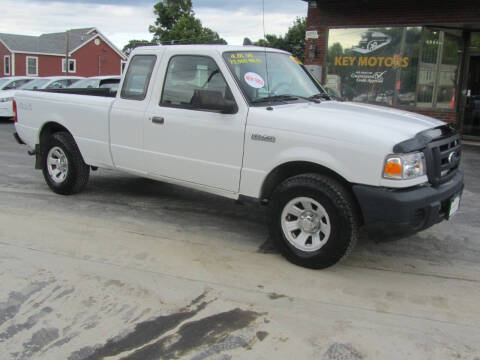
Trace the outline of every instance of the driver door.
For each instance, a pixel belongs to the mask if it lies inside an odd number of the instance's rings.
[[[165,76],[163,88],[158,93],[160,97],[150,103],[145,120],[144,132],[145,160],[148,173],[152,176],[186,182],[232,193],[238,193],[243,154],[244,132],[248,108],[242,98],[235,99],[224,76],[226,68],[222,70],[210,56],[175,55],[170,57],[164,71]],[[195,93],[204,90],[220,93],[224,99],[236,101],[238,109],[235,114],[226,114],[213,110],[195,108],[193,100]]]

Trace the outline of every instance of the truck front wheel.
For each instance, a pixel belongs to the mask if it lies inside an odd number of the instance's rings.
[[[75,141],[71,135],[67,132],[56,132],[47,139],[46,144],[42,144],[42,168],[44,177],[49,187],[56,193],[64,195],[68,195],[78,193],[84,188],[88,181],[89,177],[90,167],[85,164]]]
[[[352,196],[339,182],[327,176],[315,174],[305,174],[290,178],[281,183],[273,193],[269,206],[269,230],[275,244],[284,257],[293,263],[305,267],[317,269],[325,268],[333,265],[350,253],[356,243],[359,225],[358,216]]]

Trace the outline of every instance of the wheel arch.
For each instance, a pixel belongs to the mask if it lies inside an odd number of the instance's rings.
[[[285,180],[294,176],[311,173],[329,176],[337,181],[344,186],[354,200],[356,208],[358,209],[362,223],[363,223],[363,217],[361,214],[359,203],[352,189],[352,184],[342,176],[336,172],[324,166],[317,163],[306,161],[290,161],[277,166],[267,176],[262,184],[260,196],[262,203],[268,203],[275,188]]]
[[[38,134],[38,142],[35,148],[35,154],[36,158],[35,165],[35,169],[42,169],[42,160],[44,155],[45,149],[45,145],[49,137],[58,132],[65,132],[72,136],[72,139],[74,139],[73,134],[64,126],[57,122],[53,121],[51,121],[44,123]]]
[[[44,124],[39,131],[38,140],[39,145],[42,146],[48,138],[52,135],[57,132],[63,131],[68,133],[73,136],[69,130],[65,127],[59,123],[54,121],[49,121]]]

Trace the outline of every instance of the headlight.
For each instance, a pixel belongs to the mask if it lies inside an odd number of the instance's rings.
[[[13,99],[13,97],[8,97],[4,98],[0,98],[0,103],[12,101]]]
[[[426,167],[424,155],[422,152],[413,152],[415,153],[404,154],[400,154],[390,155],[386,157],[383,174],[383,177],[387,179],[404,180],[416,178],[422,176],[426,174]]]

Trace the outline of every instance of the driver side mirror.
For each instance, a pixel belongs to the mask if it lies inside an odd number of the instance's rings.
[[[194,94],[191,100],[191,105],[195,108],[203,110],[207,110],[218,111],[224,114],[233,114],[237,112],[238,108],[235,101],[225,99],[221,92],[217,91],[201,89],[195,89]]]

